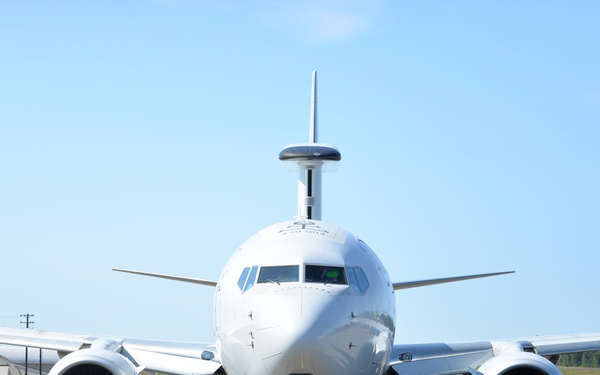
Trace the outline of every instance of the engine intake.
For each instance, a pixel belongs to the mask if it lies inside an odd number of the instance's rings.
[[[133,363],[125,357],[113,351],[102,349],[89,348],[70,353],[56,363],[49,373],[49,375],[139,375],[138,371]]]
[[[473,374],[488,375],[562,375],[559,369],[551,362],[547,359],[534,353],[526,352],[514,352],[497,356],[490,359],[480,366],[477,370],[472,372]]]

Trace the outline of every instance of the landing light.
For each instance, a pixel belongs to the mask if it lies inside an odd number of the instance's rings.
[[[205,350],[201,353],[201,359],[206,360],[210,360],[214,359],[215,356],[213,352]]]
[[[406,353],[402,353],[398,356],[398,360],[404,362],[408,362],[412,361],[413,357],[411,353],[409,352],[404,352]]]

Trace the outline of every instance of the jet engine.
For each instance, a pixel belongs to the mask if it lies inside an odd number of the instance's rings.
[[[122,355],[110,350],[93,348],[89,348],[73,352],[60,359],[52,368],[48,375],[140,375],[132,362]]]
[[[472,371],[473,374],[482,375],[563,375],[560,371],[552,362],[545,358],[536,354],[528,352],[514,352],[504,354],[491,358],[478,368],[477,371]]]

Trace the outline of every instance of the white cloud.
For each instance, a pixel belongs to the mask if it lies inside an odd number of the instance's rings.
[[[268,27],[276,31],[286,33],[302,39],[319,42],[336,42],[350,39],[370,29],[383,8],[383,0],[364,1],[356,0],[349,0],[345,1],[339,0],[282,0],[280,1],[266,1],[262,3],[263,7],[259,14],[260,20]]]

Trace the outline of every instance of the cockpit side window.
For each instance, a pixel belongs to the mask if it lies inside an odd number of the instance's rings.
[[[274,282],[278,283],[283,282],[299,282],[299,265],[287,265],[285,266],[265,266],[261,267],[258,279],[258,283]]]
[[[362,268],[360,267],[355,267],[354,270],[355,268],[356,275],[362,292],[364,293],[369,286],[369,283],[367,278]]]
[[[249,273],[250,271],[250,267],[245,267],[242,272],[238,280],[238,287],[241,289],[239,290],[243,290]]]
[[[249,276],[244,289],[244,292],[251,288],[255,283],[256,279],[257,272],[259,267],[257,266],[252,266]]]
[[[346,267],[348,277],[349,285],[356,290],[361,293],[365,292],[369,286],[369,283],[364,272],[361,267]]]
[[[349,286],[359,292],[361,292],[356,276],[355,271],[353,267],[347,267],[346,269]]]
[[[251,288],[255,283],[258,267],[256,264],[255,266],[249,267],[244,268],[238,280],[238,287],[244,292]]]
[[[346,273],[345,272],[344,267],[331,266],[311,265],[306,265],[305,270],[305,282],[309,282],[329,284],[338,284],[347,285]]]

